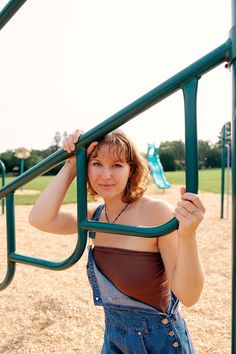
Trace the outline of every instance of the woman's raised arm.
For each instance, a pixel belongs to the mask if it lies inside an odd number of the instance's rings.
[[[29,215],[29,221],[31,225],[43,231],[58,234],[72,234],[77,232],[77,218],[75,213],[67,212],[60,210],[65,196],[68,189],[76,175],[76,159],[74,155],[67,160],[65,164],[59,172],[53,179],[39,197]],[[63,149],[70,153],[75,150],[75,145],[83,132],[80,130],[77,130],[63,141]],[[88,154],[93,150],[97,143],[95,142],[88,147]]]

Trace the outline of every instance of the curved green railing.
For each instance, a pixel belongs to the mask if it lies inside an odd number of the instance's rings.
[[[6,170],[5,165],[1,159],[0,162],[0,167],[2,174],[2,188],[5,184],[5,180]],[[5,200],[3,198],[2,201],[2,214],[4,214],[4,211],[5,207],[4,209],[5,204]]]

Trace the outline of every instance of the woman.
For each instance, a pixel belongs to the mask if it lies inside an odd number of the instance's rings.
[[[175,210],[165,201],[143,196],[148,184],[148,165],[129,138],[120,129],[107,134],[102,140],[92,143],[87,150],[88,176],[88,192],[93,197],[100,196],[105,203],[88,205],[88,219],[127,225],[153,227],[165,223],[175,216],[179,222],[179,229],[161,238],[143,238],[97,232],[89,232],[94,244],[89,249],[88,268],[88,275],[93,291],[94,303],[104,307],[105,319],[105,329],[102,353],[123,353],[134,354],[149,353],[153,354],[186,353],[195,353],[183,318],[179,315],[178,308],[179,301],[186,306],[191,306],[197,302],[201,294],[204,280],[203,270],[198,253],[196,230],[202,220],[205,210],[199,197],[191,193],[186,193],[185,187],[181,187],[181,197]],[[29,220],[32,225],[43,231],[60,234],[73,234],[77,232],[77,216],[61,210],[61,206],[66,193],[76,174],[75,156],[72,156],[40,196],[30,214]],[[82,131],[78,130],[63,141],[63,147],[69,153],[73,151]]]

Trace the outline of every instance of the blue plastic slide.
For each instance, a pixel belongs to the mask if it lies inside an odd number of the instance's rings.
[[[161,189],[165,189],[170,188],[171,185],[169,184],[164,175],[164,172],[163,167],[160,161],[160,159],[158,153],[158,148],[153,144],[148,144],[148,147],[147,158],[151,168],[151,172],[153,180],[157,187]]]

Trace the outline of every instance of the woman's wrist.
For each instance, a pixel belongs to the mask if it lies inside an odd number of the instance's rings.
[[[62,167],[67,170],[68,170],[73,181],[74,177],[75,179],[76,173],[76,164],[72,163],[69,159],[67,159],[65,165]]]
[[[195,232],[189,233],[184,233],[184,234],[180,232],[180,234],[178,231],[179,239],[179,240],[184,242],[189,243],[196,242],[197,237],[196,230]]]

